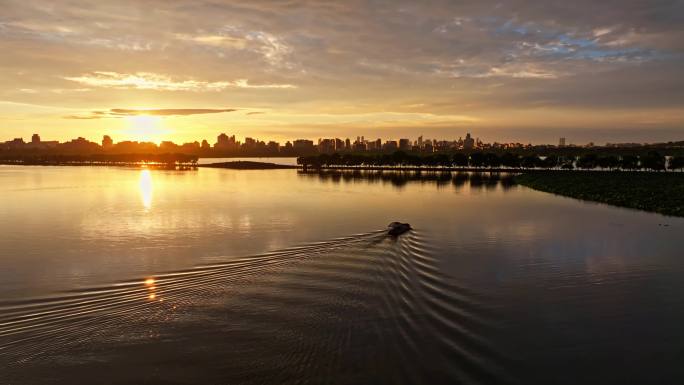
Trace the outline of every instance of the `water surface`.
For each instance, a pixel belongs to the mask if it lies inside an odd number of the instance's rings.
[[[244,170],[204,169],[186,172],[92,167],[5,167],[0,167],[0,265],[0,383],[390,383],[677,383],[683,381],[684,335],[679,330],[684,318],[683,220],[564,198],[513,185],[507,175],[451,173],[329,172],[320,174],[283,170]],[[394,219],[409,222],[416,230],[397,239],[385,237],[381,230]]]

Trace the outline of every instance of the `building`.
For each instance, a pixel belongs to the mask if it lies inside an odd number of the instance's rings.
[[[411,143],[409,139],[406,139],[404,138],[399,140],[399,149],[403,151],[410,151],[411,149]]]
[[[278,142],[274,141],[270,141],[266,144],[266,148],[269,154],[271,154],[275,155],[279,153],[280,145]]]
[[[559,144],[558,147],[565,147],[566,145],[566,139],[565,137],[561,137],[559,140]]]
[[[388,151],[395,151],[398,149],[398,145],[397,141],[391,140],[387,140],[383,146],[383,150]]]
[[[82,137],[77,137],[79,138],[61,144],[60,148],[65,150],[70,153],[96,153],[101,148],[97,143],[88,141],[88,140]]]
[[[356,143],[355,141],[352,147],[352,150],[356,152],[363,152],[367,150],[367,146],[365,142],[366,141],[360,140],[362,139],[357,139]]]
[[[215,149],[222,150],[236,150],[240,144],[235,140],[235,135],[229,137],[224,132],[217,137],[217,141],[214,146]]]
[[[257,139],[255,139],[250,137],[246,137],[244,142],[241,147],[244,150],[252,150],[256,148],[257,146]]]
[[[320,139],[319,137],[318,144],[318,151],[321,153],[333,153],[335,150],[335,140],[333,139]]]
[[[345,143],[342,139],[338,138],[335,138],[335,151],[339,152],[345,150]]]
[[[472,138],[470,133],[467,133],[465,138],[463,141],[463,149],[468,150],[473,149],[475,144],[475,140]]]
[[[25,144],[26,144],[23,139],[24,138],[16,138],[10,141],[7,141],[3,144],[9,149],[19,149],[24,148]]]
[[[311,153],[315,152],[315,149],[314,144],[312,140],[300,139],[298,139],[293,141],[292,145],[292,149],[298,154],[302,154]]]

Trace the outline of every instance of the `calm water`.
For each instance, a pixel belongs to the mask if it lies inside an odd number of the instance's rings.
[[[151,384],[320,383],[508,383],[567,384],[682,383],[684,379],[684,257],[684,220],[557,197],[514,185],[506,175],[361,173],[302,174],[294,170],[246,171],[211,169],[183,172],[113,168],[0,166],[0,384],[147,383]],[[396,239],[384,236],[382,229],[393,220],[410,222],[415,230]]]

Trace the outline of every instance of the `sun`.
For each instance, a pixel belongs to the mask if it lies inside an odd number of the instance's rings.
[[[136,141],[153,142],[158,142],[161,140],[161,136],[165,133],[162,127],[162,120],[159,116],[143,115],[138,115],[134,116],[126,117],[127,123],[127,133],[129,137]]]

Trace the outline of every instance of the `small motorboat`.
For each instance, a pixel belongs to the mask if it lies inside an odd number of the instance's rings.
[[[399,236],[412,229],[409,223],[392,222],[388,226],[388,235],[395,236]]]

